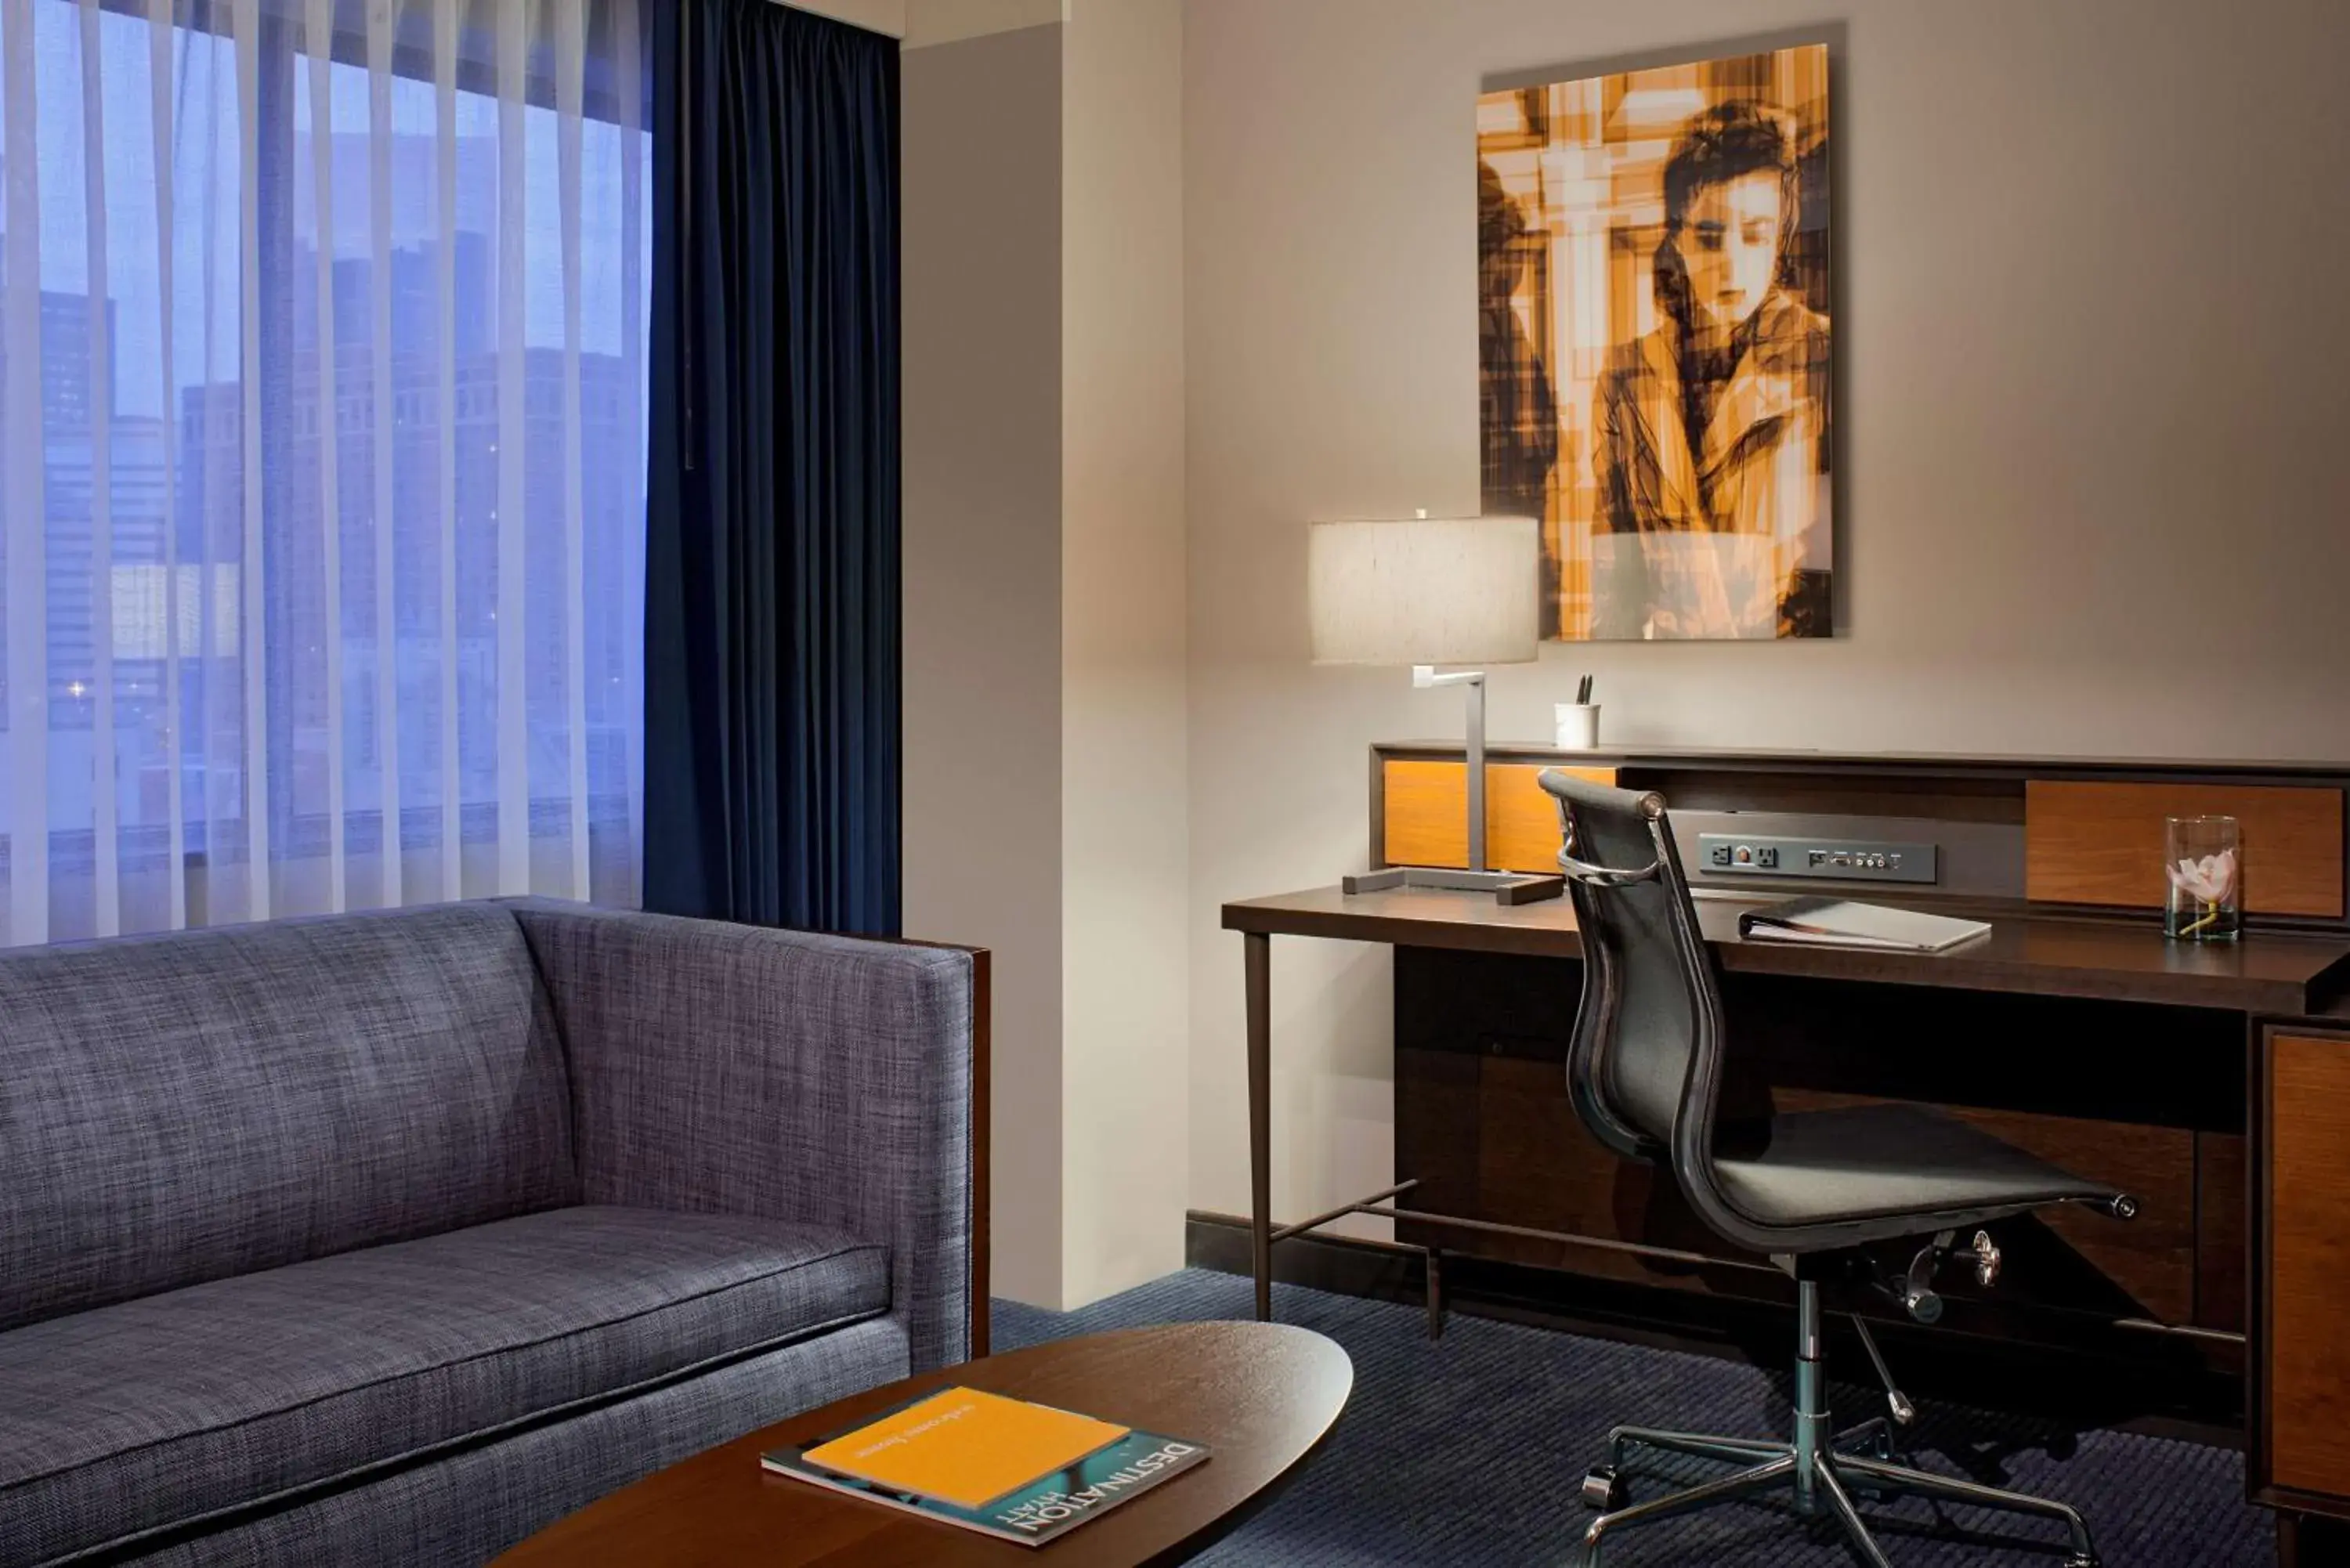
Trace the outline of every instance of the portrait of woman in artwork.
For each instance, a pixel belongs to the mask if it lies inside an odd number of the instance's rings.
[[[1825,51],[1816,47],[1489,96],[1481,124],[1482,366],[1488,510],[1538,511],[1544,520],[1546,622],[1555,637],[1607,639],[1762,639],[1828,635],[1832,629],[1832,337],[1826,299]],[[1526,453],[1556,453],[1540,485],[1526,481]],[[1508,235],[1522,259],[1497,265],[1488,237]],[[1490,112],[1494,98],[1515,99],[1512,117]],[[1513,153],[1527,191],[1511,191]],[[1556,426],[1535,436],[1525,426],[1546,418]]]

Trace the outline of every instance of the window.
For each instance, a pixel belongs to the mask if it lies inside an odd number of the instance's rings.
[[[649,170],[639,12],[626,0],[0,0],[0,942],[16,943],[520,891],[634,903],[637,886]]]

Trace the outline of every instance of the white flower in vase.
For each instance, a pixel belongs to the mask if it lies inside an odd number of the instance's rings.
[[[2236,851],[2230,849],[2197,859],[2183,858],[2165,868],[2172,888],[2204,905],[2217,905],[2232,898],[2239,878]]]

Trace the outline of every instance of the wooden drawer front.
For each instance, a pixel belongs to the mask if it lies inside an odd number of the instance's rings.
[[[1388,864],[1456,867],[1466,866],[1467,856],[1466,763],[1431,761],[1387,760],[1383,763],[1384,857]],[[1487,763],[1486,813],[1488,859],[1492,868],[1530,872],[1555,871],[1560,836],[1556,804],[1538,784],[1542,764]],[[1613,768],[1565,768],[1572,775],[1608,785],[1616,781]]]
[[[2270,1044],[2267,1116],[2267,1450],[2272,1479],[2278,1485],[2350,1497],[2350,1037],[2279,1035]]]
[[[2164,903],[2164,820],[2169,815],[2227,815],[2240,818],[2243,841],[2246,909],[2253,913],[2339,919],[2344,913],[2344,796],[2341,789],[2187,783],[2115,783],[2033,780],[2026,784],[2026,893],[2035,901],[2155,908]]]
[[[1729,1260],[1744,1256],[1700,1223],[1668,1174],[1643,1163],[1621,1160],[1596,1141],[1575,1116],[1559,1062],[1455,1052],[1399,1049],[1397,1055],[1397,1171],[1420,1181],[1405,1207],[1582,1236],[1632,1241]],[[1763,1276],[1728,1274],[1624,1252],[1530,1237],[1398,1222],[1397,1238],[1412,1245],[1441,1245],[1459,1255],[1569,1271],[1579,1275],[1689,1290],[1740,1289]]]

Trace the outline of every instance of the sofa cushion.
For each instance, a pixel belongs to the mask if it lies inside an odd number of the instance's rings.
[[[563,1045],[518,923],[506,909],[479,905],[430,908],[30,950],[0,955],[0,1328],[190,1284],[579,1201]]]
[[[615,1208],[571,1208],[328,1258],[54,1319],[0,1335],[0,1563],[37,1563],[411,1461],[436,1448],[601,1403],[729,1359],[879,1314],[889,1306],[886,1251],[830,1231],[777,1221]]]

